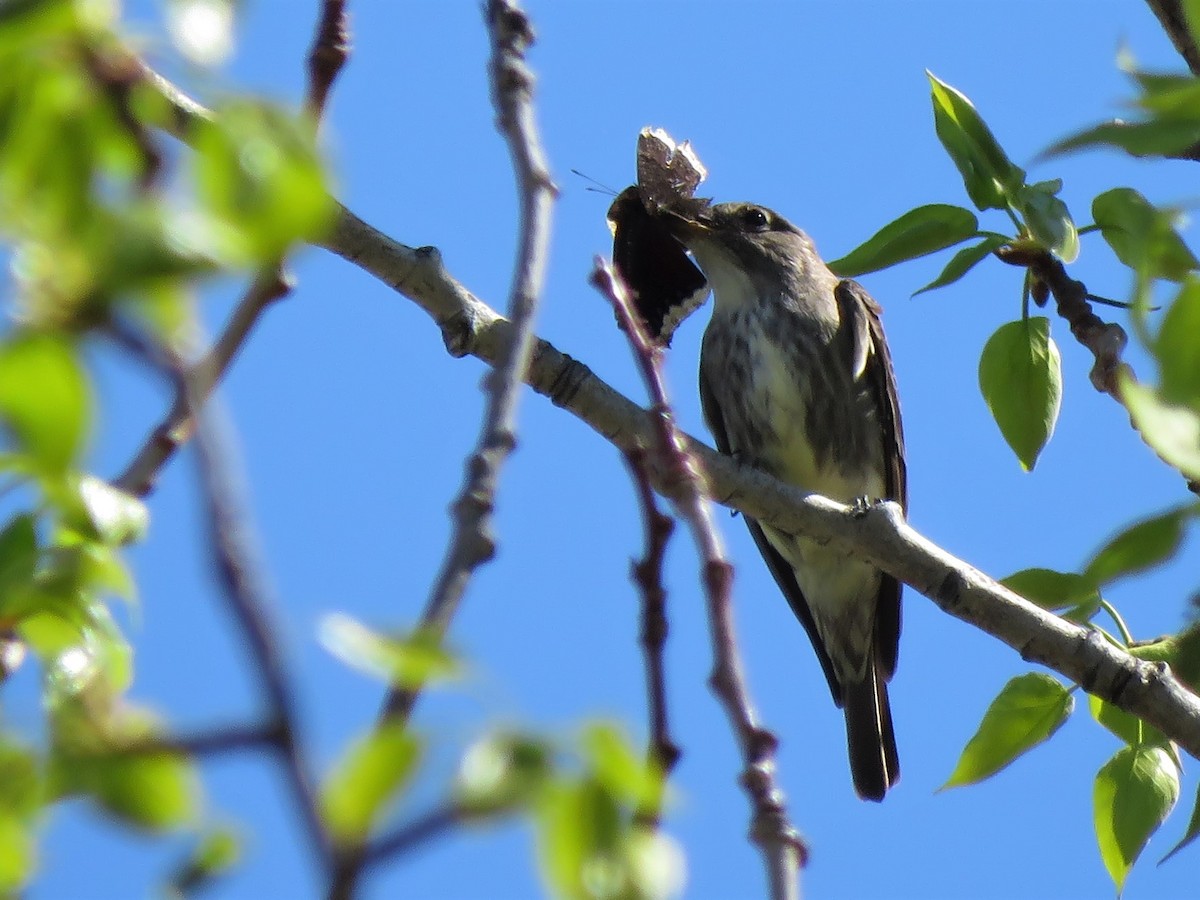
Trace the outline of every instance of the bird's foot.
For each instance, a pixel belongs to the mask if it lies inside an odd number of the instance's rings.
[[[864,495],[854,498],[850,505],[851,513],[854,518],[862,518],[869,512],[874,505],[874,501],[869,497]]]

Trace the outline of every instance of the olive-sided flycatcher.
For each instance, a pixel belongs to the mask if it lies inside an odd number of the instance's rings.
[[[662,212],[673,233],[691,252],[713,290],[714,310],[702,342],[700,385],[703,413],[719,449],[788,483],[848,503],[885,498],[906,504],[906,466],[894,373],[879,317],[881,310],[860,285],[837,277],[822,261],[808,236],[774,211],[755,205],[685,200]],[[746,518],[754,540],[791,607],[804,626],[819,657],[836,704],[844,710],[851,769],[856,792],[864,798],[879,801],[900,776],[887,688],[897,663],[901,584],[873,566],[831,546]]]

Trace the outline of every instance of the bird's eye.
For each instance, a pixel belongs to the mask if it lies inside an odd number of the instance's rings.
[[[755,207],[749,207],[742,212],[740,217],[744,225],[749,229],[755,231],[764,231],[768,229],[769,225],[769,220],[767,215],[762,209]]]

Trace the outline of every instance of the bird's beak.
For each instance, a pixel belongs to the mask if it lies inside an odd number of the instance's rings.
[[[689,240],[710,233],[712,229],[711,203],[706,200],[688,198],[678,200],[659,209],[658,215],[665,226],[677,240],[687,245]]]

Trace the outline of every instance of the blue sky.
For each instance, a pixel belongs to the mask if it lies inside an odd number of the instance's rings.
[[[925,68],[969,94],[1018,165],[1077,128],[1114,114],[1129,89],[1114,60],[1122,43],[1148,68],[1182,67],[1143,3],[589,2],[530,2],[540,41],[531,54],[546,149],[562,189],[539,334],[632,397],[644,396],[608,307],[585,282],[593,254],[609,252],[605,199],[568,172],[575,167],[619,190],[632,180],[635,135],[647,123],[691,140],[712,174],[702,193],[773,206],[808,231],[828,259],[841,255],[902,212],[927,202],[967,203],[957,173],[935,139]],[[406,627],[422,606],[448,536],[447,510],[478,428],[482,363],[447,357],[437,330],[418,308],[344,262],[314,249],[297,255],[298,291],[270,311],[221,394],[234,423],[314,760],[323,767],[376,713],[380,687],[328,656],[314,636],[322,616],[340,610],[379,627]],[[1111,892],[1090,824],[1092,777],[1119,745],[1080,708],[1054,740],[984,785],[935,795],[996,691],[1027,667],[1015,653],[907,591],[900,667],[891,691],[904,778],[883,805],[861,804],[851,792],[842,725],[804,634],[773,585],[740,520],[718,516],[736,566],[737,620],[751,686],[765,720],[781,739],[779,766],[793,817],[813,847],[804,883],[810,897],[1104,897]],[[641,545],[640,522],[619,454],[571,416],[528,391],[520,404],[520,446],[503,473],[498,505],[499,557],[474,580],[451,640],[475,665],[466,685],[425,698],[415,720],[433,741],[428,775],[401,818],[435,799],[464,745],[488,727],[513,722],[568,735],[589,715],[620,719],[640,741],[645,721],[635,597],[626,569]],[[1129,428],[1125,414],[1088,384],[1089,357],[1054,320],[1065,371],[1062,419],[1035,472],[1023,473],[992,422],[977,388],[977,355],[994,328],[1020,315],[1020,272],[991,260],[954,287],[909,300],[945,263],[934,257],[862,279],[884,307],[907,431],[912,524],[946,548],[997,577],[1034,564],[1070,570],[1128,521],[1186,498],[1179,477],[1165,470]],[[514,248],[515,196],[506,150],[492,127],[479,3],[353,3],[355,55],[334,91],[326,132],[339,197],[359,215],[405,244],[439,246],[449,269],[484,301],[503,308]],[[255,714],[258,699],[243,652],[221,610],[199,537],[194,462],[187,453],[171,466],[151,501],[152,533],[133,553],[142,606],[126,620],[138,647],[135,697],[164,711],[182,731]],[[748,818],[733,741],[705,680],[711,664],[694,554],[683,538],[671,545],[669,683],[676,738],[684,750],[667,829],[688,852],[690,898],[720,898],[761,892],[761,862],[744,839]],[[268,759],[247,754],[204,764],[211,815],[240,822],[251,835],[245,865],[211,897],[310,896],[315,874],[279,773]],[[523,898],[540,894],[529,831],[520,825],[470,831],[426,849],[368,881],[364,896]],[[108,829],[84,806],[69,803],[48,822],[43,874],[31,898],[144,895],[182,846]],[[215,75],[175,71],[206,102],[245,88],[292,104],[298,101],[316,2],[246,0],[236,58]],[[1063,197],[1084,224],[1092,196],[1114,185],[1134,186],[1156,202],[1192,201],[1195,163],[1137,163],[1106,152],[1032,164],[1031,176],[1065,178]],[[103,415],[92,458],[99,474],[116,474],[169,401],[132,366],[100,351],[93,355]],[[1196,583],[1193,541],[1171,566],[1110,591],[1138,638],[1179,629]],[[1194,890],[1195,851],[1155,867],[1183,830],[1197,781],[1189,765],[1179,809],[1128,880],[1127,898],[1183,896]],[[670,385],[684,427],[704,436],[694,383],[704,311],[681,329],[669,358]],[[1070,271],[1097,293],[1123,297],[1130,281],[1095,235]],[[157,3],[125,4],[154,61],[168,56]],[[205,293],[204,315],[214,329],[233,306],[240,284],[230,280]],[[5,716],[29,724],[36,719],[29,682]],[[1129,357],[1144,378],[1154,370],[1136,350]]]

